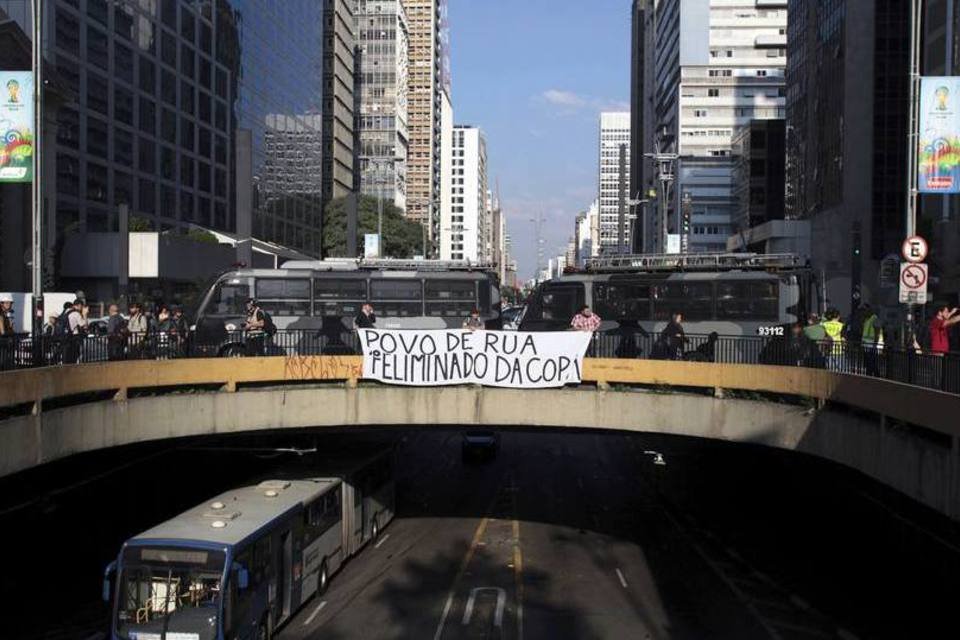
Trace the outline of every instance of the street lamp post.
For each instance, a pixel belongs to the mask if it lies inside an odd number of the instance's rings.
[[[43,276],[42,254],[43,252],[42,229],[41,146],[43,117],[42,28],[42,10],[43,0],[31,0],[32,28],[32,69],[33,81],[34,133],[32,146],[33,178],[31,187],[32,199],[31,208],[32,230],[32,262],[31,266],[32,278],[33,316],[32,330],[35,336],[39,333],[43,319],[38,317],[39,308],[42,304]]]

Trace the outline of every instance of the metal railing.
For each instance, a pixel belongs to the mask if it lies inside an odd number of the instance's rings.
[[[683,343],[671,343],[643,330],[620,328],[612,331],[597,333],[588,350],[587,357],[667,360],[729,364],[794,366],[880,378],[960,395],[960,353],[939,354],[888,347],[878,347],[857,343],[816,343],[805,338],[744,336],[688,335]],[[35,340],[26,335],[0,337],[0,370],[68,364],[131,360],[222,357],[340,355],[361,355],[357,334],[352,331],[335,332],[299,329],[278,331],[273,335],[234,332],[219,336],[217,340],[200,340],[196,334],[181,336],[159,332],[129,335],[45,336]]]

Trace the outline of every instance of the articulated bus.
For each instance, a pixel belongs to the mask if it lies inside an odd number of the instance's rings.
[[[271,637],[310,597],[325,590],[332,575],[392,520],[396,506],[392,448],[339,464],[340,468],[332,477],[270,480],[224,493],[128,540],[105,572],[103,599],[113,602],[111,632],[112,640],[263,640]]]
[[[198,344],[215,346],[221,355],[237,355],[243,352],[238,333],[246,315],[245,302],[248,297],[256,298],[262,309],[269,313],[279,330],[315,330],[329,336],[352,332],[354,320],[364,303],[371,303],[378,319],[377,327],[389,329],[434,329],[459,328],[474,308],[479,310],[481,318],[489,329],[500,328],[500,291],[496,272],[468,262],[417,261],[385,260],[336,260],[285,263],[280,270],[248,269],[222,274],[203,296],[196,314],[195,325]],[[298,352],[303,354],[310,345],[297,345]]]
[[[789,323],[803,321],[816,298],[812,273],[799,257],[788,255],[721,254],[693,254],[686,256],[617,256],[588,263],[587,272],[568,275],[542,283],[532,295],[523,316],[520,330],[531,331],[565,330],[580,307],[588,304],[602,319],[601,332],[614,330],[625,322],[634,323],[650,334],[656,334],[666,326],[673,312],[683,313],[685,331],[690,334],[707,335],[714,332],[723,336],[774,335]]]

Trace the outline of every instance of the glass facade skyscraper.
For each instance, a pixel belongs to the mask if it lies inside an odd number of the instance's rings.
[[[182,232],[194,224],[230,232],[237,230],[236,131],[248,128],[252,133],[253,235],[319,256],[322,216],[316,179],[304,179],[304,172],[320,171],[319,122],[322,88],[322,8],[316,0],[50,0],[44,4],[44,56],[73,94],[56,112],[56,146],[46,151],[56,155],[56,198],[47,204],[58,233],[118,230],[118,206],[128,204],[135,228]],[[29,37],[29,0],[0,0],[0,6],[19,22]],[[296,180],[282,173],[290,156],[299,158]],[[282,123],[282,136],[275,136],[277,123]]]

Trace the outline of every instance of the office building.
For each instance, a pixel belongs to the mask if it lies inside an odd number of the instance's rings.
[[[358,148],[361,191],[365,194],[391,201],[402,212],[406,209],[408,135],[407,112],[408,88],[408,38],[406,14],[401,0],[358,0],[354,16],[359,50],[358,54],[359,68],[356,78],[359,108],[358,121]]]
[[[908,107],[909,28],[909,3],[890,0],[848,0],[826,3],[791,0],[786,87],[787,184],[786,189],[787,216],[810,221],[812,265],[825,273],[827,303],[849,312],[857,289],[863,298],[879,306],[890,301],[896,307],[896,287],[879,290],[879,261],[891,253],[897,254],[903,239],[906,196],[906,151]]]
[[[440,245],[440,259],[445,260],[469,260],[473,262],[488,262],[489,231],[487,156],[485,136],[479,128],[466,125],[455,125],[452,132],[451,170],[449,203],[442,208],[445,212],[449,210],[449,217],[441,220]]]
[[[322,102],[323,170],[322,174],[324,207],[332,199],[345,197],[354,189],[355,149],[354,129],[355,125],[355,81],[354,74],[356,41],[353,8],[356,0],[316,0],[314,4],[322,2],[324,27],[322,31],[323,52],[322,71],[323,98]],[[278,40],[286,39],[287,35],[284,31],[278,31],[275,35]],[[311,69],[303,68],[299,72],[310,74]],[[299,0],[290,4],[302,4]]]
[[[630,197],[627,192],[630,172],[630,154],[629,150],[631,142],[630,129],[631,114],[627,112],[605,112],[600,115],[599,142],[599,235],[597,246],[599,253],[623,253],[628,251],[634,217],[626,200]],[[624,228],[621,230],[621,212],[623,208]],[[621,168],[621,160],[625,162]],[[623,167],[625,173],[621,173]]]
[[[440,231],[441,149],[441,114],[444,95],[450,100],[449,43],[446,21],[446,0],[405,0],[404,5],[408,16],[409,48],[408,110],[409,147],[407,169],[407,216],[424,224],[428,242],[428,255],[435,255]]]
[[[677,161],[663,166],[672,177],[665,199],[666,211],[659,201],[647,209],[657,211],[650,227],[655,235],[653,250],[664,252],[668,234],[681,234],[681,202],[689,202],[690,231],[679,243],[689,251],[725,251],[727,238],[732,234],[735,203],[732,191],[731,144],[735,128],[752,120],[784,117],[784,71],[786,56],[787,0],[687,0],[672,3],[660,0],[644,11],[647,36],[643,42],[656,54],[652,64],[645,64],[644,99],[651,100],[651,122],[645,122],[644,149],[680,156]]]
[[[56,254],[69,234],[118,232],[120,205],[129,207],[130,223],[135,229],[181,234],[196,226],[257,237],[319,257],[322,219],[318,193],[305,193],[303,186],[291,191],[291,179],[276,169],[283,164],[269,138],[283,121],[284,135],[298,133],[282,144],[301,145],[305,165],[319,166],[315,144],[322,93],[323,8],[315,1],[224,0],[215,3],[100,1],[77,2],[59,0],[45,2],[45,61],[63,84],[64,101],[55,114],[55,139],[45,147],[55,166],[44,173],[56,190],[47,199],[48,257]],[[0,0],[0,4],[29,40],[29,1]],[[239,132],[249,132],[250,148],[240,151],[237,144]],[[71,281],[53,274],[49,286],[68,287]],[[117,291],[86,291],[93,298],[110,299]],[[247,166],[238,171],[238,157],[246,158]],[[251,196],[238,199],[238,188]]]

